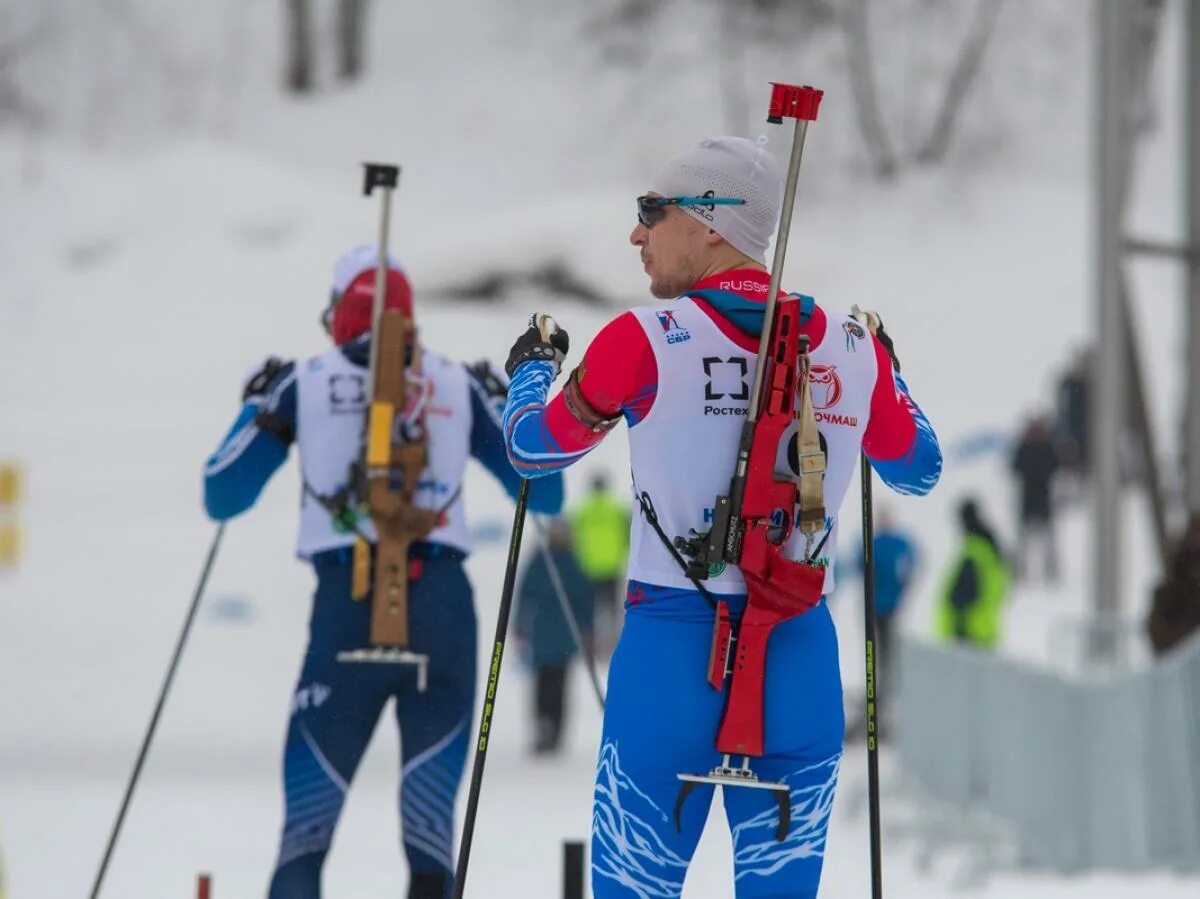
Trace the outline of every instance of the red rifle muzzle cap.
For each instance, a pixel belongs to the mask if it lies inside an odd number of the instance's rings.
[[[783,118],[792,118],[810,121],[816,121],[820,102],[825,92],[807,85],[798,86],[772,82],[772,91],[767,122],[781,125]]]

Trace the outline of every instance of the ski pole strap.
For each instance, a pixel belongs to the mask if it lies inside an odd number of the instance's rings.
[[[686,575],[688,565],[662,528],[648,492],[638,491],[635,484],[635,494],[641,509],[642,513],[669,553]],[[689,576],[689,580],[714,609],[719,609],[718,603],[709,591],[696,579]]]

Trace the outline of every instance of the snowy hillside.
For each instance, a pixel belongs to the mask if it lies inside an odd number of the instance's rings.
[[[336,254],[375,235],[378,208],[359,194],[360,160],[400,160],[405,168],[394,221],[394,246],[413,276],[423,340],[453,357],[502,359],[530,310],[552,310],[581,348],[612,313],[532,292],[489,306],[422,299],[422,291],[459,283],[482,271],[560,262],[620,300],[645,301],[646,281],[627,242],[635,196],[662,157],[723,126],[717,74],[705,56],[717,23],[713,9],[617,37],[645,53],[643,69],[613,68],[593,32],[604,4],[448,0],[413,12],[401,4],[375,4],[371,79],[299,102],[277,96],[277,3],[129,3],[186,64],[175,89],[166,74],[139,84],[128,32],[84,51],[82,3],[57,3],[73,66],[102,70],[130,90],[96,111],[99,87],[45,62],[22,72],[32,95],[55,98],[56,119],[41,133],[0,125],[0,456],[20,459],[28,472],[28,550],[22,568],[0,580],[0,833],[12,899],[85,894],[213,529],[199,508],[200,466],[234,416],[244,371],[267,354],[303,356],[323,346],[316,322]],[[949,449],[983,432],[1010,433],[1022,415],[1048,403],[1055,373],[1091,333],[1085,28],[1071,24],[1073,3],[1011,0],[963,150],[941,168],[911,171],[891,185],[866,180],[836,42],[813,36],[797,59],[775,38],[740,56],[750,96],[764,100],[767,77],[830,87],[805,163],[785,282],[836,308],[878,307],[894,334],[907,379]],[[264,892],[281,817],[278,754],[305,633],[312,575],[291,557],[298,486],[291,462],[251,515],[232,523],[107,886],[108,897],[188,896],[197,870],[213,870],[221,899]],[[528,680],[512,657],[506,667],[473,862],[474,896],[554,896],[558,840],[587,835],[598,716],[581,678],[576,678],[569,755],[539,766],[525,757]],[[331,892],[365,897],[397,895],[403,881],[395,827],[395,736],[385,721],[353,792],[325,877]],[[931,499],[886,501],[922,538],[926,565],[906,626],[923,634],[952,532],[952,509],[964,491],[981,494],[1010,534],[1012,496],[999,455],[961,461],[951,454],[942,487]],[[1064,587],[1017,594],[1005,649],[1053,665],[1062,624],[1087,608],[1088,512],[1077,508],[1063,524]],[[1134,270],[1163,445],[1172,444],[1179,391],[1175,273],[1151,266]],[[1163,120],[1139,167],[1134,223],[1148,234],[1171,234],[1177,222],[1173,43],[1159,65]],[[1072,881],[1003,874],[980,888],[980,897],[1185,897],[1200,889],[1197,880],[1098,876]],[[851,798],[863,781],[862,755],[850,752],[833,829],[824,896],[867,895],[866,824]],[[903,895],[948,896],[956,890],[952,862],[921,873],[902,834],[889,830],[888,874]],[[690,899],[727,896],[728,838],[710,828],[685,894]],[[1132,496],[1126,592],[1131,618],[1140,612],[1153,570],[1140,502]],[[916,23],[905,19],[904,39],[881,42],[882,72],[914,75],[938,58]],[[494,620],[504,549],[490,541],[468,563],[485,634]],[[862,684],[857,598],[852,583],[835,596],[848,692]],[[511,510],[499,489],[478,469],[466,486],[470,516],[507,527]],[[618,431],[568,479],[578,489],[596,469],[625,472],[625,434]],[[883,79],[891,111],[923,103],[900,77]],[[1003,94],[1008,78],[1029,87],[1027,108]],[[896,818],[914,814],[911,801],[892,793]],[[857,536],[853,503],[847,503],[846,548]]]

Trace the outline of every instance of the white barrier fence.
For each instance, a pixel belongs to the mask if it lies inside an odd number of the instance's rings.
[[[1149,668],[1100,679],[1074,678],[968,648],[903,640],[898,644],[896,746],[908,780],[929,799],[980,812],[1005,824],[1015,838],[1019,865],[1070,872],[1096,867],[1136,870],[1163,865],[1192,871],[1200,866],[1200,637]]]

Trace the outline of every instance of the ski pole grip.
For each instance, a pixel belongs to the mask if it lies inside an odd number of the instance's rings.
[[[381,187],[385,189],[393,189],[397,187],[400,170],[399,165],[372,163],[363,163],[365,172],[363,193],[370,196],[376,187]]]
[[[773,124],[781,124],[784,118],[791,118],[808,121],[816,121],[818,114],[818,109],[824,92],[807,85],[798,86],[772,82],[772,90],[767,121]]]

